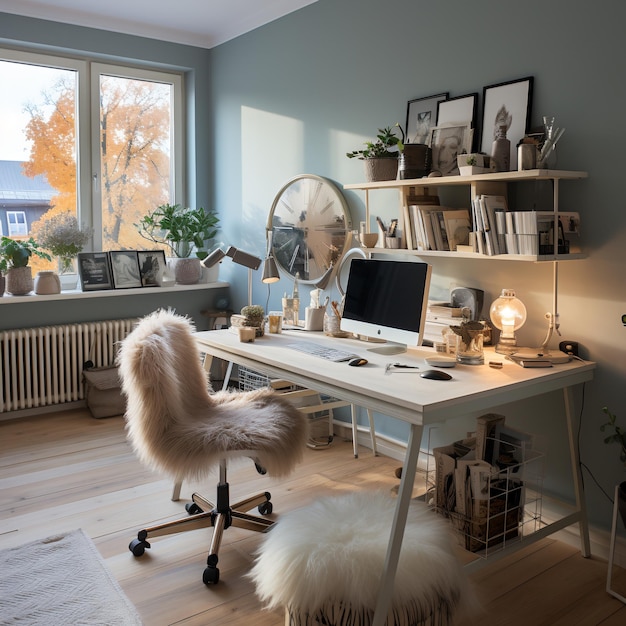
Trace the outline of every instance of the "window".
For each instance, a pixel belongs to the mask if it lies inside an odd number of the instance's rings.
[[[0,49],[0,80],[3,87],[0,121],[0,190],[0,226],[6,225],[9,236],[36,236],[38,220],[66,211],[76,215],[81,223],[94,228],[93,250],[141,249],[147,245],[132,226],[147,211],[165,202],[182,202],[182,78],[181,74],[110,65]]]
[[[26,237],[28,233],[26,218],[26,215],[24,211],[7,211],[8,235],[10,237]]]

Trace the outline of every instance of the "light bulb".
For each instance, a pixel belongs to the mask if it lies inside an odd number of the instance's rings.
[[[515,292],[510,289],[503,289],[501,295],[491,304],[490,311],[490,317],[495,327],[501,330],[500,338],[498,343],[495,348],[497,353],[511,354],[517,350],[517,345],[515,335],[515,331],[522,327],[526,320],[526,309],[523,303],[519,299],[515,297]]]

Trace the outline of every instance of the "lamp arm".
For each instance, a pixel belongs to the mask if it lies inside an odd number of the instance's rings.
[[[557,333],[560,337],[558,317],[558,313],[554,314],[550,312],[546,312],[545,316],[548,321],[548,329],[547,334],[545,338],[538,351],[541,354],[545,354],[548,350],[548,345],[555,329]]]

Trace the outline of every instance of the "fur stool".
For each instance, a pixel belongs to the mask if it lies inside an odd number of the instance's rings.
[[[250,576],[256,584],[257,594],[270,610],[283,606],[288,614],[288,623],[292,626],[366,626],[372,623],[396,501],[385,494],[375,493],[353,493],[321,499],[304,508],[284,514],[264,538]],[[469,598],[466,576],[454,553],[454,547],[457,543],[446,521],[436,515],[425,503],[413,502],[410,507],[387,622],[387,626],[445,625],[453,623],[453,617],[460,604]]]

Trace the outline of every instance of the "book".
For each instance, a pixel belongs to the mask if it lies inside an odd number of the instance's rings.
[[[469,209],[460,209],[458,210],[452,210],[444,211],[443,217],[448,240],[449,250],[454,251],[457,249],[457,245],[468,245],[469,241],[469,233],[471,229]]]

